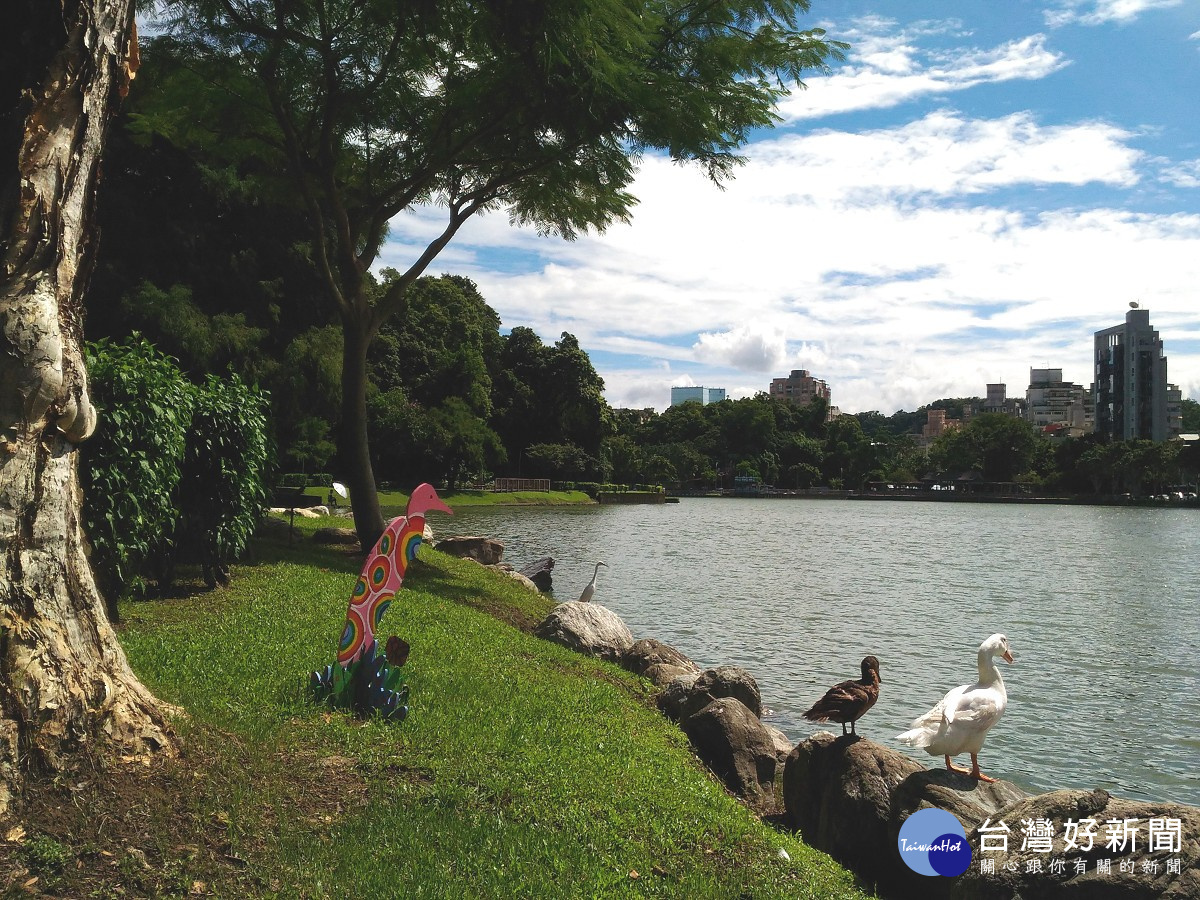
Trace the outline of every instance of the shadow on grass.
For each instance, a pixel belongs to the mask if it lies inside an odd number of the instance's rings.
[[[530,633],[544,617],[552,604],[541,595],[530,593],[528,602],[515,603],[487,584],[476,580],[466,581],[451,571],[418,559],[417,564],[411,568],[406,578],[406,586],[425,590],[449,598],[487,614],[526,633]]]

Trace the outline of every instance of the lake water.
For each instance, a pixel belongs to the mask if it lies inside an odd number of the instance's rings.
[[[798,741],[825,727],[804,721],[800,714],[837,681],[858,677],[863,655],[879,657],[883,682],[879,702],[858,724],[859,733],[935,767],[942,761],[899,745],[893,738],[953,687],[975,681],[977,645],[995,631],[1008,635],[1017,664],[999,662],[1009,695],[1008,712],[989,734],[980,757],[984,772],[1038,792],[1064,787],[1103,788],[1133,799],[1163,799],[1200,805],[1200,682],[1196,671],[1200,636],[1200,511],[1072,506],[828,500],[683,499],[678,505],[463,509],[453,518],[430,516],[437,537],[480,533],[506,545],[505,561],[518,567],[542,556],[553,556],[556,599],[574,600],[603,559],[595,600],[620,614],[637,638],[654,637],[676,646],[702,666],[741,664],[758,678],[769,720]]]

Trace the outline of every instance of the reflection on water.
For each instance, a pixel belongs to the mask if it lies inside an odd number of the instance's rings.
[[[1009,694],[1009,711],[989,735],[980,760],[985,771],[1039,792],[1061,787],[1105,788],[1124,796],[1200,804],[1200,693],[1196,670],[1200,630],[1200,514],[1193,510],[821,500],[746,500],[684,499],[680,504],[573,508],[467,508],[432,521],[436,535],[483,534],[506,544],[505,561],[519,566],[544,555],[555,557],[555,596],[575,600],[602,559],[595,600],[618,612],[637,637],[655,637],[674,645],[704,666],[728,663],[745,666],[758,678],[771,721],[797,741],[820,729],[799,716],[831,683],[857,676],[863,655],[879,656],[883,681],[879,703],[859,724],[859,733],[899,750],[893,738],[953,686],[975,680],[975,649],[993,631],[1008,634],[1017,664],[1002,667]],[[941,764],[918,751],[921,763]]]

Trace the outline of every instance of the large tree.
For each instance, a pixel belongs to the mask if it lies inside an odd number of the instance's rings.
[[[278,172],[310,215],[314,256],[344,332],[341,455],[353,497],[356,529],[365,548],[383,529],[367,441],[367,349],[387,318],[403,308],[408,289],[474,214],[504,208],[514,221],[565,237],[627,219],[635,200],[629,191],[638,155],[653,151],[696,162],[717,182],[731,174],[750,130],[773,124],[775,102],[802,71],[820,66],[840,49],[819,31],[797,28],[809,0],[429,0],[165,0],[171,14],[172,54],[185,78],[220,85],[202,94],[208,111],[230,110],[197,123],[173,112],[177,102],[164,103],[166,128],[209,154],[252,153],[263,180]],[[371,291],[369,279],[393,216],[416,206],[438,210],[386,292]]]
[[[6,810],[27,768],[61,771],[91,748],[136,754],[175,746],[159,704],[133,675],[108,620],[89,568],[81,529],[76,447],[93,432],[97,416],[90,402],[80,346],[81,299],[94,249],[93,211],[98,159],[105,127],[137,61],[131,0],[19,0],[6,6],[0,37],[0,284],[0,815]]]

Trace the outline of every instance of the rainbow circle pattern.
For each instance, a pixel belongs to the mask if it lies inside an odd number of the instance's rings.
[[[416,558],[416,554],[423,537],[423,523],[420,531],[411,530],[402,536],[402,544],[403,552],[401,557],[405,562],[405,566]]]
[[[365,643],[364,639],[365,631],[364,624],[359,611],[352,606],[348,611],[338,653],[338,662],[344,666],[360,655]]]
[[[361,656],[365,647],[375,640],[375,633],[396,592],[400,589],[409,563],[414,559],[423,535],[425,522],[423,515],[399,516],[389,524],[373,549],[354,587],[347,610],[345,624],[339,648],[338,661],[343,667],[347,667]]]

